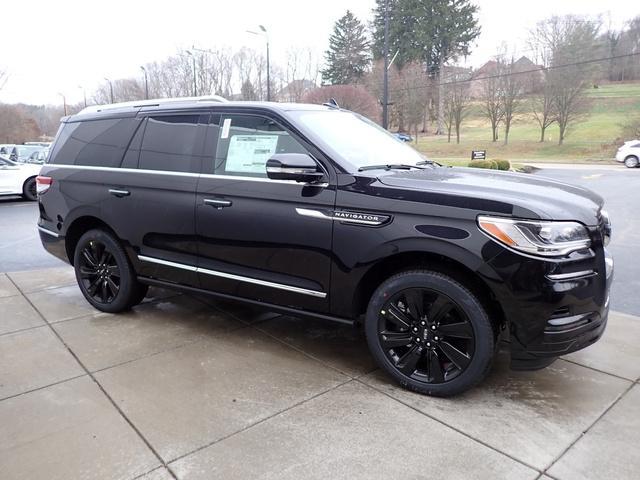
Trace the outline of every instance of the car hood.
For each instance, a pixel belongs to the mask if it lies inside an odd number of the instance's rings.
[[[587,189],[571,185],[540,176],[474,168],[452,167],[437,167],[420,170],[390,170],[379,176],[379,181],[388,186],[426,191],[459,197],[461,206],[472,207],[474,199],[478,200],[478,210],[491,213],[490,208],[482,207],[491,203],[512,205],[511,215],[523,217],[556,220],[576,220],[588,225],[597,225],[599,212],[605,202],[599,195]]]

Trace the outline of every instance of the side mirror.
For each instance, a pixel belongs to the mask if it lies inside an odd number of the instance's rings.
[[[266,163],[267,178],[279,180],[292,180],[304,183],[312,183],[321,180],[324,176],[323,172],[319,170],[316,161],[307,154],[292,153],[274,154]]]

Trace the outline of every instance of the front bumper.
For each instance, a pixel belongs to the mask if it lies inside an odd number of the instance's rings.
[[[525,370],[544,368],[558,357],[584,348],[596,342],[603,334],[606,327],[609,309],[609,292],[613,277],[613,260],[604,247],[596,244],[589,254],[577,255],[565,261],[556,263],[524,257],[509,251],[504,251],[488,263],[494,275],[493,290],[502,308],[509,331],[512,369]]]

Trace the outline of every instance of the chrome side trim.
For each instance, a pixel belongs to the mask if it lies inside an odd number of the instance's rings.
[[[314,218],[332,221],[335,219],[331,216],[321,211],[309,209],[300,208],[296,208],[296,213],[300,215]]]
[[[585,277],[594,275],[597,273],[592,270],[585,270],[585,271],[557,274],[551,274],[547,275],[547,278],[554,281],[559,281],[568,280]]]
[[[197,272],[197,267],[170,261],[155,258],[142,255],[138,255],[138,259],[142,261],[163,265],[190,271]]]
[[[61,236],[61,235],[57,233],[47,229],[40,226],[37,226],[38,230],[46,234],[56,238],[60,238]]]
[[[44,164],[45,167],[64,169],[86,170],[112,172],[139,173],[158,175],[176,176],[196,178],[224,179],[241,181],[264,182],[280,184],[288,184],[300,186],[328,187],[328,183],[308,184],[302,183],[291,180],[275,180],[267,178],[233,175],[203,174],[173,171],[166,171],[146,169],[121,168],[117,167],[106,167],[79,165],[51,164]]]
[[[218,277],[269,287],[312,296],[319,298],[326,298],[327,294],[324,292],[307,289],[258,279],[197,267],[150,257],[142,255],[138,255],[138,259],[142,261],[163,265]]]
[[[333,221],[337,221],[346,223],[359,224],[371,226],[379,226],[389,221],[390,217],[385,215],[365,214],[337,211],[324,211],[301,208],[296,208],[296,213],[300,215],[318,219]],[[365,218],[353,218],[358,217],[367,217]]]

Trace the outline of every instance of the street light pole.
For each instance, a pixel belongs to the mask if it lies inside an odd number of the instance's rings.
[[[382,125],[384,129],[388,129],[388,73],[389,63],[388,54],[389,44],[388,40],[389,34],[389,23],[388,4],[388,0],[385,0],[384,9],[384,49],[383,53],[384,59],[383,88],[383,114]]]
[[[110,89],[110,101],[112,105],[114,102],[113,84],[112,84],[111,80],[106,77],[104,79],[109,83]]]
[[[79,89],[82,89],[83,92],[84,106],[86,109],[87,105],[86,91],[83,86],[78,86]]]
[[[149,100],[148,81],[148,77],[147,72],[144,66],[140,66],[140,69],[144,72],[145,88],[145,99]]]
[[[267,71],[267,101],[271,101],[271,93],[270,70],[270,58],[269,41],[269,37],[266,29],[262,24],[258,26],[265,35],[266,41],[266,59],[267,67],[266,65]]]
[[[270,53],[269,38],[268,33],[266,29],[263,25],[259,25],[259,29],[260,29],[262,33],[257,32],[249,30],[246,32],[255,35],[264,35],[266,40],[266,59],[267,67],[266,65],[267,71],[267,101],[271,101],[271,93],[270,70]]]
[[[63,101],[64,116],[67,116],[67,107],[66,98],[64,94],[60,93],[57,94],[60,95],[62,97]]]
[[[192,58],[193,62],[193,96],[196,97],[197,95],[197,87],[196,64],[196,60],[195,56],[191,51],[187,50],[186,51],[187,55],[188,55]]]

